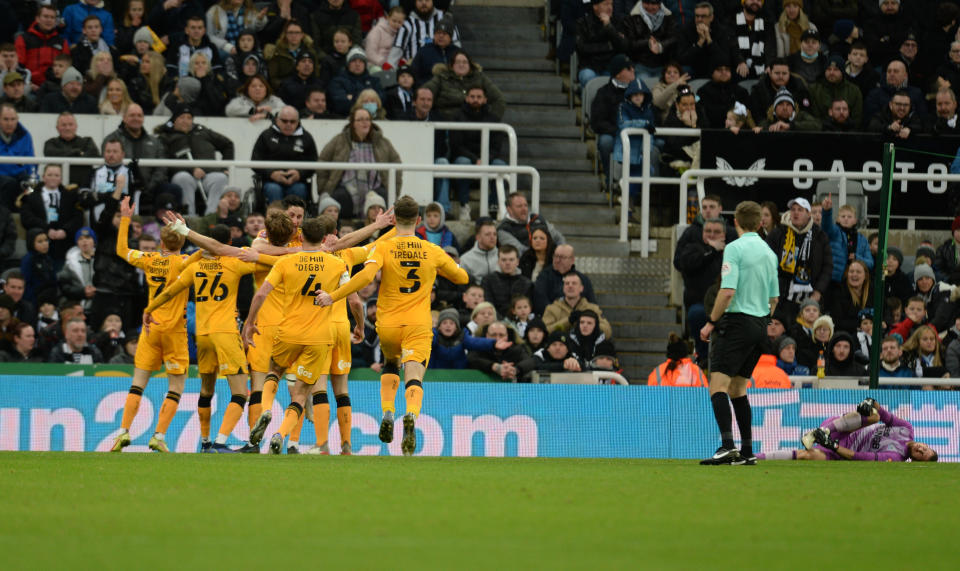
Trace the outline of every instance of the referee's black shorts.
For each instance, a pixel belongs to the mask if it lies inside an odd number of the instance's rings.
[[[712,334],[709,355],[709,365],[710,371],[724,374],[730,377],[740,376],[749,379],[761,355],[766,337],[767,318],[738,313],[725,313],[718,322]]]

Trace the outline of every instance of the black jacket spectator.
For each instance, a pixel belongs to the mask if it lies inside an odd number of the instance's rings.
[[[596,134],[604,134],[612,136],[616,136],[619,130],[617,119],[620,105],[624,100],[624,96],[627,85],[619,86],[616,80],[612,79],[598,90],[591,105],[590,126],[592,131]]]
[[[504,316],[508,314],[512,297],[519,295],[532,297],[533,291],[533,285],[529,278],[525,277],[519,272],[513,275],[507,275],[499,271],[488,273],[481,282],[484,292],[484,300],[493,304],[497,311],[498,315]]]
[[[161,142],[155,137],[150,135],[145,128],[141,128],[139,135],[133,133],[121,122],[117,129],[107,137],[116,136],[121,140],[125,158],[148,159],[157,159],[165,157],[165,151]],[[168,182],[166,169],[162,167],[137,167],[141,176],[133,178],[142,182],[144,190],[153,190]]]
[[[296,73],[283,80],[277,93],[277,95],[283,102],[300,110],[304,109],[307,94],[310,90],[316,88],[323,89],[327,86],[320,77],[312,76],[302,80]]]
[[[785,224],[775,227],[767,237],[767,242],[773,250],[778,259],[778,271],[781,301],[786,300],[796,301],[791,299],[791,285],[794,281],[796,270],[803,268],[814,291],[826,294],[831,281],[833,268],[833,260],[828,237],[818,225],[814,224],[812,217],[804,228],[795,228],[789,221]],[[794,272],[790,272],[783,268],[785,256],[784,248],[789,233],[793,234],[794,251],[799,251],[802,247],[807,233],[812,233],[808,256],[806,260],[798,259],[794,268]]]
[[[535,314],[542,315],[544,309],[551,303],[559,298],[563,297],[563,276],[551,265],[547,265],[541,272],[534,285],[534,292],[533,305]],[[580,278],[583,285],[583,292],[582,296],[592,303],[596,303],[596,296],[591,282],[588,276],[572,267],[570,271],[576,273]]]
[[[951,237],[943,243],[937,250],[934,265],[937,275],[944,275],[944,281],[955,285],[960,284],[960,263],[958,263],[958,254],[957,250],[960,249]],[[952,227],[952,232],[960,227],[960,218],[954,220]]]
[[[16,244],[18,232],[17,231],[17,226],[9,209],[4,205],[0,203],[0,268],[6,267],[5,262],[12,257]]]
[[[874,115],[869,122],[866,129],[869,132],[878,133],[886,140],[893,141],[900,140],[898,132],[889,130],[895,119],[888,105]],[[912,110],[906,116],[899,120],[899,124],[910,129],[910,137],[927,132],[928,128],[928,124],[925,118]]]
[[[863,36],[868,48],[870,60],[876,64],[883,64],[898,55],[900,46],[910,29],[911,21],[898,6],[896,14],[882,14],[866,19],[863,26]]]
[[[732,31],[720,22],[714,15],[710,25],[710,42],[705,41],[701,44],[695,21],[690,21],[682,30],[677,46],[677,60],[683,65],[693,68],[693,77],[702,78],[710,76],[718,61],[723,61],[728,66],[737,61],[738,55],[734,45],[729,41],[733,36]]]
[[[763,76],[753,87],[750,92],[750,100],[748,106],[755,121],[760,122],[767,116],[767,112],[772,105],[781,86],[774,85],[768,73]],[[798,76],[791,73],[789,79],[784,87],[789,91],[797,105],[797,110],[809,111],[811,107],[811,101],[807,87],[804,81]]]
[[[644,10],[642,2],[638,2],[632,10],[629,16],[622,22],[622,30],[628,43],[626,52],[632,61],[648,67],[662,67],[673,53],[680,36],[677,26],[677,16],[669,11],[661,3],[661,11],[665,12],[661,25],[653,32],[640,12]],[[662,51],[656,54],[651,51],[649,41],[652,36],[662,45]]]
[[[102,353],[95,345],[87,343],[83,348],[78,351],[74,351],[66,342],[62,342],[55,345],[50,352],[48,362],[53,363],[82,364],[88,364],[103,363],[104,359]]]
[[[608,23],[604,24],[593,11],[589,11],[577,22],[576,37],[576,48],[581,68],[589,68],[599,73],[605,71],[611,59],[618,53],[626,53],[630,47],[626,38],[622,31],[624,23],[622,17],[616,14],[611,15]]]
[[[451,158],[466,156],[474,162],[480,159],[481,149],[481,133],[477,131],[458,131],[450,131]],[[500,122],[500,118],[491,111],[489,104],[484,104],[479,110],[475,110],[465,102],[453,119],[458,122]],[[499,132],[491,132],[489,138],[489,157],[491,161],[497,158],[508,161],[508,141],[505,133]]]
[[[44,144],[43,151],[45,157],[62,157],[97,158],[101,156],[96,144],[91,137],[77,136],[68,141],[59,136],[48,139]],[[92,166],[70,165],[70,180],[63,182],[68,185],[74,183],[84,186],[88,185],[92,174]]]
[[[24,198],[22,202],[20,214],[22,226],[26,229],[38,229],[46,233],[52,229],[63,230],[67,237],[62,240],[50,240],[50,255],[55,259],[62,261],[66,255],[66,251],[73,245],[76,232],[83,226],[83,211],[78,203],[79,197],[77,191],[67,190],[61,186],[59,190],[59,202],[56,207],[51,207],[55,213],[55,219],[51,220],[45,205],[43,189],[38,189]]]
[[[880,86],[873,89],[864,95],[864,116],[868,121],[884,109],[888,109],[889,103],[895,93],[902,89],[908,92],[911,102],[911,109],[914,114],[920,115],[924,115],[926,111],[926,102],[923,93],[919,88],[907,85],[900,87],[895,87],[883,81]]]
[[[732,80],[724,82],[712,80],[700,87],[697,93],[707,119],[708,124],[716,128],[724,126],[727,112],[731,110],[736,102],[747,104],[750,99],[749,93]]]
[[[828,376],[863,376],[866,371],[864,364],[858,361],[856,354],[858,343],[851,334],[845,331],[838,331],[830,340],[825,357],[826,362],[825,373]],[[847,358],[841,361],[836,358],[834,354],[834,346],[840,341],[845,341],[849,344],[850,348]]]
[[[205,14],[204,2],[200,0],[182,0],[178,5],[164,6],[165,2],[155,2],[153,8],[149,13],[146,24],[159,36],[172,35],[183,31],[186,25],[187,19],[192,16],[203,18]]]
[[[337,28],[344,27],[350,30],[350,35],[353,45],[362,45],[362,33],[359,14],[351,8],[348,0],[336,0],[332,2],[328,0],[321,0],[311,14],[314,41],[317,48],[330,53],[333,49],[333,37]]]
[[[467,355],[467,363],[469,368],[485,372],[500,380],[501,376],[494,371],[494,365],[504,362],[508,362],[516,365],[528,357],[525,347],[519,338],[517,338],[516,331],[510,327],[507,327],[508,336],[513,343],[509,348],[502,350],[494,348],[490,351],[469,351]],[[488,326],[483,326],[477,331],[477,336],[485,337]],[[523,374],[518,371],[518,378]]]
[[[251,160],[256,161],[295,161],[316,162],[318,155],[318,151],[312,135],[299,125],[294,133],[288,136],[283,134],[274,123],[269,128],[262,132],[255,143],[252,153]],[[312,177],[314,170],[306,168],[299,170],[301,182],[308,182]],[[270,169],[256,169],[256,175],[264,181],[269,181]]]
[[[410,66],[415,78],[415,85],[421,85],[433,78],[433,69],[437,64],[448,65],[451,61],[454,54],[458,52],[460,48],[452,44],[444,48],[439,47],[434,42],[421,47],[418,51]]]
[[[72,101],[68,100],[61,90],[54,93],[50,93],[44,96],[40,103],[40,112],[56,114],[66,111],[76,114],[98,114],[99,110],[96,99],[92,96],[86,93],[81,93]]]
[[[700,238],[696,240],[690,240],[681,247],[679,243],[674,260],[674,265],[682,274],[684,287],[683,304],[687,307],[704,302],[706,291],[715,283],[720,272],[724,251],[715,249]]]
[[[173,119],[163,124],[156,127],[155,132],[165,151],[167,158],[187,158],[187,152],[192,159],[201,160],[216,159],[218,151],[224,161],[234,160],[234,143],[230,138],[195,122],[192,129],[187,133],[176,130],[173,126]],[[172,169],[171,175],[176,171]]]

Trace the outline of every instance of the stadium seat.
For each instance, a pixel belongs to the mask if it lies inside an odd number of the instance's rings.
[[[687,85],[696,93],[701,87],[711,80],[708,78],[701,78],[697,79],[693,79],[689,81]]]
[[[592,103],[599,89],[608,83],[611,79],[607,76],[598,76],[589,81],[583,90],[582,97],[581,141],[585,140],[586,132],[589,126],[591,109]],[[595,168],[597,161],[595,157]]]
[[[394,68],[389,70],[381,70],[370,74],[379,79],[382,90],[397,85],[396,71]]]
[[[744,89],[749,92],[752,88],[758,81],[758,79],[747,79],[739,82],[738,85]]]

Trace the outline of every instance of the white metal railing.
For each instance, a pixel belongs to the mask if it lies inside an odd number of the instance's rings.
[[[765,171],[704,169],[689,169],[679,177],[653,177],[649,175],[651,147],[653,136],[644,128],[626,128],[620,134],[624,157],[620,181],[621,193],[620,241],[627,242],[629,209],[629,184],[641,183],[641,255],[646,258],[649,254],[649,204],[651,184],[679,185],[678,201],[679,207],[678,224],[686,225],[686,206],[688,185],[693,177],[698,177],[697,188],[699,199],[704,197],[703,179],[721,176],[748,176],[756,178],[785,179],[799,178],[808,179],[828,179],[839,180],[838,199],[842,205],[846,200],[846,180],[865,180],[878,181],[882,179],[882,172],[850,171],[845,172],[793,170]],[[894,181],[933,181],[960,182],[960,175],[944,174],[910,173],[895,171],[893,177]],[[630,135],[642,136],[642,175],[630,176]],[[701,136],[701,129],[677,128],[656,128],[656,136]],[[907,218],[907,229],[913,230],[917,219],[939,219],[938,217],[892,216],[890,218]]]
[[[827,377],[820,379],[812,374],[807,376],[789,376],[794,388],[800,388],[804,385],[809,385],[813,388],[867,388],[870,378],[866,376],[852,377]],[[880,376],[878,380],[880,386],[914,386],[919,385],[950,386],[955,387],[960,386],[960,378],[894,377],[888,377]]]
[[[530,201],[532,212],[539,212],[540,194],[540,176],[538,171],[530,166],[467,165],[453,165],[386,163],[312,162],[233,160],[235,161],[211,160],[141,159],[137,162],[142,167],[191,168],[204,168],[227,169],[231,174],[230,179],[234,179],[234,170],[238,168],[263,169],[334,170],[353,170],[360,169],[388,171],[388,201],[391,205],[397,197],[396,182],[396,174],[400,171],[431,172],[446,178],[482,178],[488,175],[512,175],[521,174],[530,175],[532,180]],[[42,164],[53,163],[65,165],[64,180],[69,176],[68,165],[101,166],[105,161],[96,158],[0,156],[0,164]],[[486,215],[487,208],[486,195],[486,185],[482,185],[481,196],[481,215]],[[502,198],[503,194],[502,186],[498,185],[500,197],[500,213],[504,211]],[[133,159],[125,159],[124,163],[129,163]]]
[[[480,130],[481,134],[481,151],[480,160],[482,165],[488,165],[490,160],[489,151],[489,141],[491,131],[497,131],[506,133],[509,145],[508,165],[517,167],[518,153],[518,142],[515,129],[510,124],[500,123],[467,123],[442,121],[433,123],[434,129],[447,130],[473,131]],[[480,176],[480,215],[485,216],[489,215],[488,202],[488,178],[485,174]],[[499,208],[498,213],[501,218],[505,215],[503,195],[505,191],[501,187],[502,182],[498,177],[498,200]],[[510,188],[516,191],[518,188],[516,171],[510,175]],[[434,173],[434,177],[441,176],[441,173]]]

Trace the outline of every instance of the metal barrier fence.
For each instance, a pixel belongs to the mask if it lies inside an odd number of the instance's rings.
[[[621,200],[620,227],[620,241],[625,242],[628,236],[629,186],[632,182],[641,184],[641,257],[649,257],[650,197],[650,184],[679,185],[678,201],[679,207],[678,224],[686,225],[686,204],[689,184],[696,177],[698,195],[701,200],[704,196],[703,179],[721,176],[744,176],[769,179],[828,179],[839,180],[839,204],[846,202],[846,180],[861,180],[880,181],[883,173],[862,171],[848,171],[841,173],[829,171],[781,170],[775,171],[700,169],[689,169],[679,177],[650,177],[650,155],[653,136],[644,128],[628,128],[621,131],[620,136],[623,149],[624,161],[620,180]],[[924,173],[907,173],[894,171],[893,181],[935,181],[960,182],[960,175],[951,174],[935,175]],[[630,176],[630,135],[642,136],[642,175]],[[656,135],[677,136],[701,136],[701,129],[671,128],[656,128]],[[914,229],[916,217],[906,217],[908,229]],[[890,218],[905,218],[894,216]]]
[[[151,159],[139,159],[138,164],[144,167],[216,168],[229,170],[231,182],[235,177],[235,168],[268,169],[345,170],[388,170],[388,201],[391,205],[397,197],[396,178],[397,172],[403,171],[428,172],[447,178],[487,179],[491,175],[514,175],[521,174],[530,175],[532,180],[530,202],[531,212],[538,212],[540,199],[540,174],[535,168],[528,166],[407,164],[399,163],[304,162],[262,161],[247,161]],[[68,165],[101,166],[103,159],[66,157],[20,157],[0,156],[0,164],[38,164],[55,163],[65,165],[64,179],[69,175]],[[481,216],[488,213],[486,184],[481,184]],[[498,184],[500,213],[504,212],[504,189]],[[133,159],[125,159],[126,164]]]

